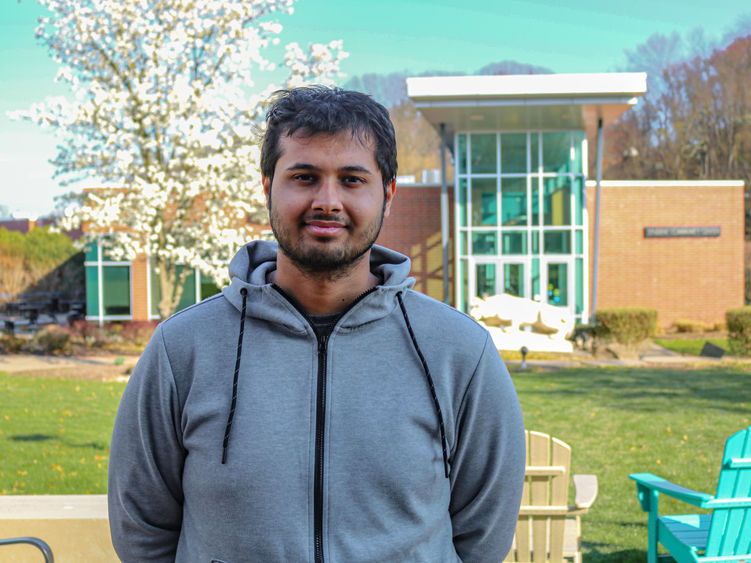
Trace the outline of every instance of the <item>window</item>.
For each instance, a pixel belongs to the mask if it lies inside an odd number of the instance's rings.
[[[570,172],[571,149],[570,136],[570,132],[546,132],[542,134],[542,152],[543,172],[566,173]]]
[[[87,317],[99,319],[100,322],[104,320],[125,320],[132,318],[131,301],[131,264],[127,261],[113,261],[102,244],[102,239],[100,238],[87,244],[85,254],[86,310]]]
[[[569,176],[558,176],[553,178],[546,178],[544,181],[544,225],[549,226],[567,226],[571,224],[571,186]]]
[[[504,232],[502,236],[503,248],[503,255],[514,255],[525,254],[527,253],[526,232]]]
[[[524,295],[524,264],[506,263],[504,266],[504,292],[511,295],[523,297]]]
[[[472,246],[473,254],[480,255],[497,255],[498,236],[496,232],[474,232],[472,236]]]
[[[457,150],[457,157],[458,163],[457,172],[460,174],[467,174],[467,136],[464,134],[460,134],[457,141],[458,145]]]
[[[220,292],[220,288],[215,284],[211,278],[201,273],[196,269],[192,269],[185,281],[183,289],[176,311],[179,311],[188,307],[205,298]],[[151,265],[149,269],[151,292],[151,302],[150,313],[153,318],[160,318],[159,305],[162,296],[159,276]],[[177,270],[177,276],[181,274],[183,267],[178,265]],[[197,274],[200,274],[200,282],[197,288],[196,283]]]
[[[492,226],[497,225],[497,184],[495,179],[473,179],[471,183],[472,203],[472,226]]]
[[[571,253],[571,242],[570,231],[566,230],[546,230],[544,233],[544,254],[567,254]]]
[[[497,174],[497,159],[496,134],[471,134],[470,139],[471,163],[471,174]]]
[[[527,225],[527,185],[526,178],[503,178],[501,181],[501,191],[502,203],[501,207],[502,217],[502,224],[505,226],[523,226]]]
[[[102,267],[102,286],[103,308],[104,316],[127,316],[131,314],[130,291],[130,266],[108,266]]]
[[[568,306],[568,269],[566,264],[550,263],[548,266],[548,296],[547,303],[560,306]]]
[[[476,286],[478,296],[484,299],[497,293],[496,288],[496,264],[476,264]]]
[[[508,174],[519,173],[524,174],[527,172],[527,133],[508,133],[501,135],[501,174]]]

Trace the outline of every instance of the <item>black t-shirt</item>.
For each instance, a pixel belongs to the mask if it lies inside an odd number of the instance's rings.
[[[335,314],[319,315],[311,315],[310,318],[315,329],[319,336],[329,336],[333,330],[336,324],[342,315],[342,313],[333,313]]]

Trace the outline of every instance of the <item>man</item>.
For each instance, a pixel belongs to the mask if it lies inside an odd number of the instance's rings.
[[[117,414],[110,455],[109,506],[113,543],[123,561],[270,562],[501,561],[510,547],[521,496],[525,457],[521,410],[510,378],[486,331],[466,315],[411,290],[410,261],[404,256],[373,244],[395,196],[396,158],[394,131],[386,109],[361,93],[313,86],[281,92],[269,110],[262,152],[263,186],[276,243],[253,241],[240,250],[230,264],[231,284],[218,294],[161,322],[132,375]]]

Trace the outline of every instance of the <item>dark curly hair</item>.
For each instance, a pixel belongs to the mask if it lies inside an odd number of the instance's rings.
[[[367,95],[356,91],[315,85],[277,91],[266,115],[266,130],[262,140],[261,157],[261,171],[266,178],[273,179],[276,163],[281,155],[279,141],[282,136],[288,136],[299,132],[308,137],[321,133],[332,134],[348,131],[362,142],[373,142],[375,146],[375,160],[383,178],[384,189],[396,179],[397,166],[396,142],[394,128],[386,108]]]

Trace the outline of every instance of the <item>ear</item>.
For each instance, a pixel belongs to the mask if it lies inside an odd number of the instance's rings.
[[[272,179],[262,175],[262,183],[264,195],[266,199],[266,207],[269,208],[270,202],[270,195]]]
[[[386,187],[385,192],[385,200],[386,198],[384,209],[384,217],[388,217],[390,212],[391,203],[395,194],[396,186],[396,181],[394,180]]]

